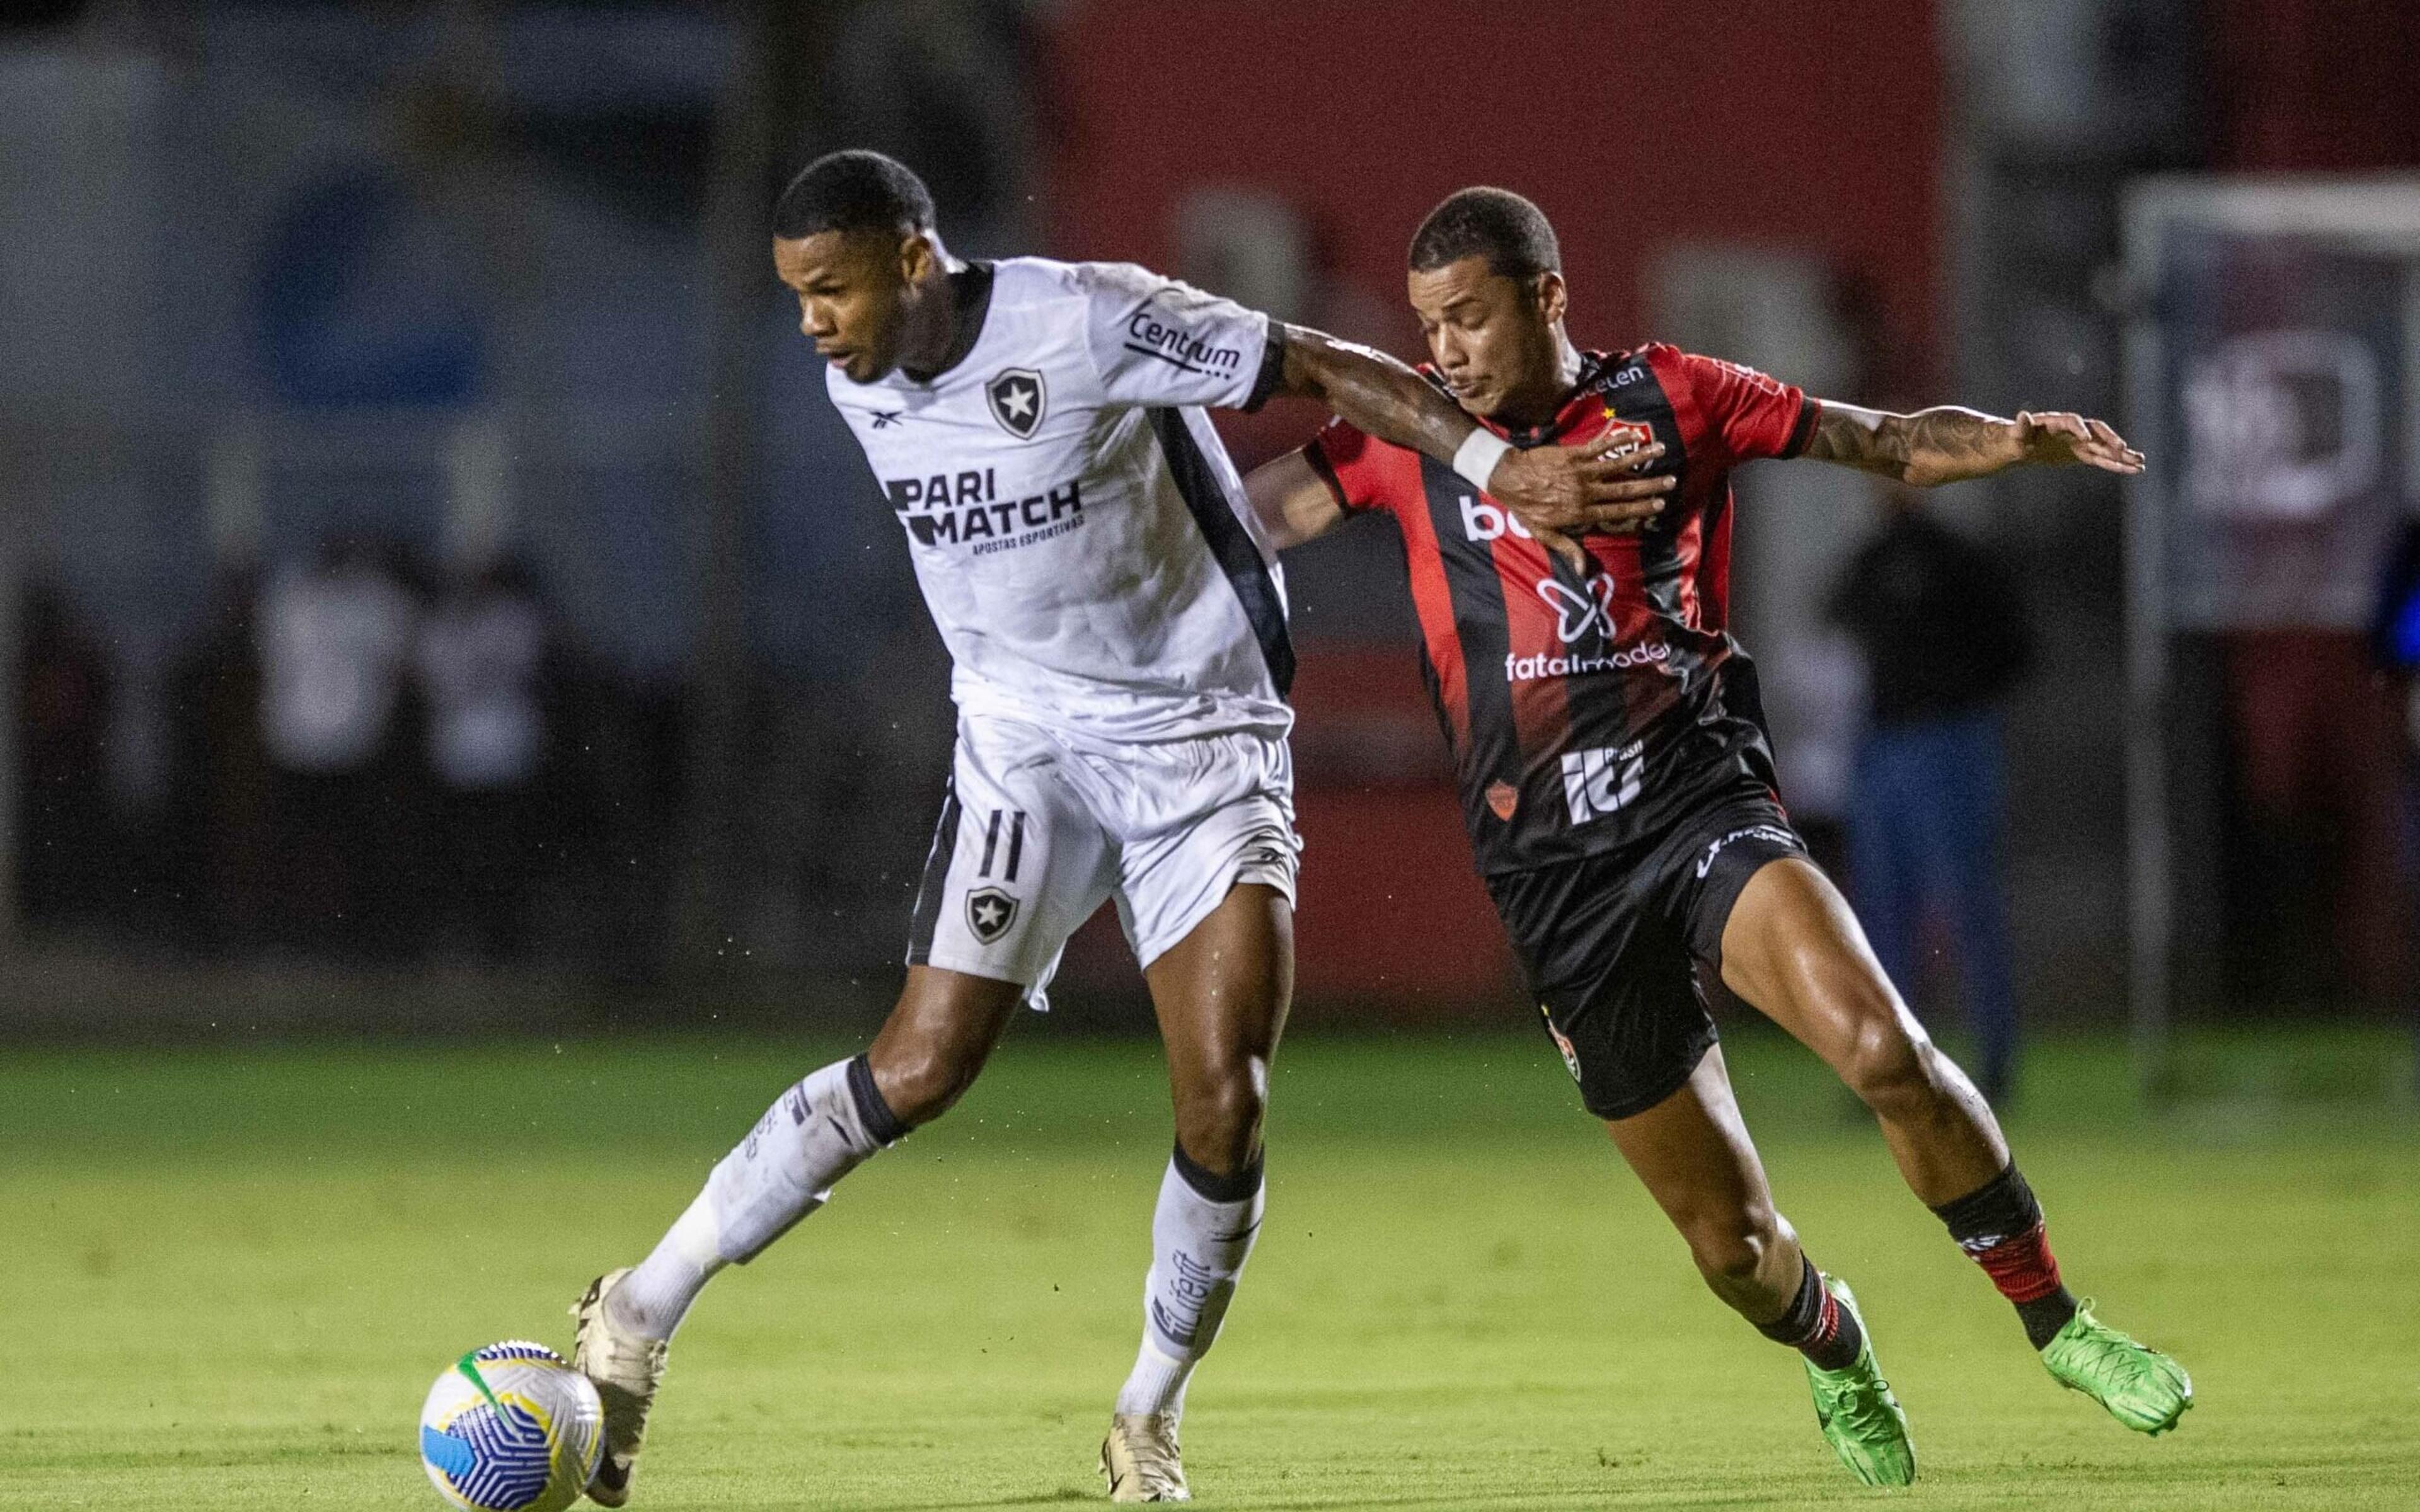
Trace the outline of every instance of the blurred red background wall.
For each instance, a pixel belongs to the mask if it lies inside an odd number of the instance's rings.
[[[1173,6],[1156,0],[1080,0],[1060,25],[1040,92],[1052,134],[1055,242],[1066,255],[1171,262],[1174,204],[1192,187],[1235,183],[1283,193],[1310,213],[1334,268],[1400,306],[1404,247],[1417,222],[1445,193],[1472,182],[1499,183],[1535,197],[1556,222],[1575,292],[1575,338],[1621,346],[1643,336],[1640,273],[1657,246],[1675,239],[1743,239],[1812,251],[1875,281],[1891,339],[1928,347],[1934,332],[1941,99],[1932,5],[1924,0],[1838,0],[1773,25],[1768,6],[1686,0],[1591,4],[1342,3],[1332,0]],[[1409,356],[1415,331],[1405,314],[1396,349]],[[1348,62],[1355,87],[1337,83]]]

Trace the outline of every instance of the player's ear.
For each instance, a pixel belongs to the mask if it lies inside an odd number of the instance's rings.
[[[1534,297],[1541,318],[1549,326],[1561,322],[1566,315],[1568,291],[1563,276],[1558,270],[1546,270],[1536,275]]]
[[[919,285],[938,269],[939,261],[938,251],[929,233],[923,229],[909,230],[904,237],[899,247],[899,264],[903,281],[909,285]]]

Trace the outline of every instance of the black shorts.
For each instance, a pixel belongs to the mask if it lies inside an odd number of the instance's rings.
[[[1718,969],[1722,933],[1737,898],[1754,872],[1775,858],[1806,856],[1805,844],[1770,792],[1748,781],[1725,785],[1663,835],[1624,849],[1484,879],[1520,957],[1547,1027],[1592,1115],[1611,1120],[1642,1113],[1681,1088],[1717,1037],[1699,972]]]

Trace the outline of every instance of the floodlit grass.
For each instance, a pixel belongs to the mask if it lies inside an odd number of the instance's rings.
[[[671,1039],[531,1046],[0,1053],[0,1277],[8,1359],[0,1375],[0,1507],[436,1508],[413,1451],[416,1407],[434,1374],[468,1347],[512,1335],[568,1346],[567,1303],[597,1270],[636,1257],[778,1088],[830,1054],[763,1041]],[[1543,1038],[1300,1041],[1278,1068],[1269,1222],[1218,1350],[1195,1382],[1186,1438],[1198,1498],[1212,1506],[1303,1508],[1765,1506],[1871,1503],[1819,1441],[1795,1362],[1704,1295],[1681,1247],[1583,1115]],[[2318,1104],[2258,1093],[2152,1117],[2133,1108],[2114,1046],[2049,1046],[2010,1128],[2071,1278],[2116,1322],[2179,1354],[2202,1398],[2179,1433],[2147,1442],[2047,1380],[2007,1308],[1897,1181],[1879,1142],[1801,1051],[1740,1035],[1732,1061],[1782,1202],[1821,1263],[1853,1279],[1917,1436],[1922,1479],[1892,1501],[1923,1507],[2341,1508],[2420,1505],[2420,1143],[2411,1113],[2376,1097]],[[1136,1340],[1149,1210],[1168,1142],[1156,1045],[1068,1041],[1024,1024],[960,1110],[869,1167],[768,1257],[718,1281],[681,1338],[634,1504],[647,1509],[1006,1507],[1095,1499],[1094,1447]],[[2244,1036],[2202,1054],[2258,1060],[2307,1045]],[[2354,1065],[2400,1053],[2383,1037],[2350,1053]]]

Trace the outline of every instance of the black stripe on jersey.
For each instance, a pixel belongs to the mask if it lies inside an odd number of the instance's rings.
[[[1657,521],[1638,532],[1638,551],[1644,594],[1657,615],[1677,624],[1686,624],[1681,594],[1683,577],[1679,568],[1678,532],[1670,529],[1656,529]]]
[[[941,913],[949,872],[954,857],[962,809],[953,780],[944,801],[913,909],[908,956],[908,964],[927,964]]]
[[[1494,769],[1465,774],[1466,795],[1482,792],[1490,781],[1500,779],[1520,787],[1522,763],[1510,684],[1503,671],[1510,653],[1509,618],[1501,575],[1487,545],[1469,541],[1460,501],[1474,491],[1449,465],[1423,455],[1420,473],[1432,527],[1446,577],[1463,658],[1473,761],[1489,763]],[[1500,748],[1491,751],[1485,748],[1493,732]]]
[[[1154,408],[1147,411],[1176,486],[1220,567],[1233,587],[1261,647],[1274,686],[1280,698],[1289,694],[1296,665],[1283,604],[1268,564],[1233,509],[1178,409]]]

